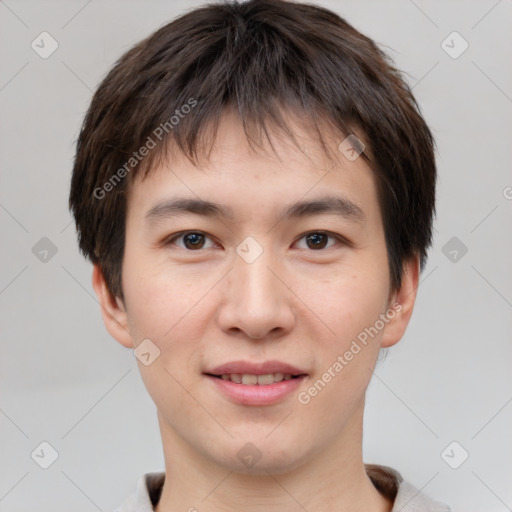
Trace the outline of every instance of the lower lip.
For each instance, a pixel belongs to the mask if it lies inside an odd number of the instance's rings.
[[[266,385],[249,385],[241,384],[208,375],[205,376],[214,383],[222,393],[237,404],[246,405],[268,405],[273,404],[283,399],[288,395],[295,391],[303,382],[306,376],[302,376],[288,380]]]

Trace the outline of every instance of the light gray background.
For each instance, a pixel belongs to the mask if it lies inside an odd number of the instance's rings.
[[[143,472],[164,470],[162,451],[154,404],[147,395],[131,352],[112,340],[105,331],[91,285],[91,267],[78,253],[75,231],[66,205],[76,136],[93,91],[115,60],[136,42],[199,1],[0,1],[0,152],[1,172],[0,201],[1,245],[0,290],[1,325],[0,470],[0,511],[109,511],[122,502]],[[386,48],[400,69],[404,70],[438,143],[439,187],[435,242],[420,287],[415,312],[406,336],[377,368],[368,392],[364,449],[366,462],[382,463],[398,469],[407,480],[437,499],[451,504],[455,512],[512,510],[512,376],[511,371],[512,281],[511,262],[512,175],[510,171],[512,103],[512,1],[323,1],[318,3],[331,8]],[[46,471],[33,462],[31,454],[43,440],[50,443],[60,456]],[[30,46],[42,31],[48,31],[60,46],[48,59],[42,59]],[[454,60],[441,48],[441,42],[455,30],[470,44],[461,56]],[[440,454],[454,440],[470,454],[458,469],[451,469]],[[56,245],[58,252],[44,264],[32,252],[32,247],[44,236]],[[443,252],[443,246],[456,236],[469,250],[454,263]],[[459,448],[449,454],[455,462],[460,455]]]

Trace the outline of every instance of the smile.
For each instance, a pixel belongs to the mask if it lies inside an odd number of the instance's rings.
[[[239,374],[235,373],[233,374],[222,374],[220,377],[223,380],[230,381],[238,384],[249,385],[257,385],[264,386],[269,385],[283,381],[287,381],[293,378],[297,378],[299,376],[294,376],[289,373],[284,374],[282,373],[271,373],[262,375],[246,374]],[[218,377],[220,376],[213,376]]]
[[[213,385],[216,392],[234,404],[246,406],[267,406],[281,402],[298,392],[300,387],[307,378],[305,374],[294,376],[290,374],[276,373],[278,374],[265,374],[261,375],[247,374],[227,374],[217,375],[205,374],[205,376]]]

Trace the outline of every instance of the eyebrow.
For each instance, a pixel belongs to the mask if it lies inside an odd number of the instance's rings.
[[[334,215],[357,222],[364,222],[366,217],[362,209],[353,202],[346,198],[339,196],[329,195],[310,200],[299,201],[287,206],[278,213],[277,222],[291,218],[301,218],[309,216],[324,214]],[[191,213],[207,217],[214,217],[235,220],[235,212],[228,206],[205,200],[181,197],[175,197],[158,203],[145,213],[146,223],[154,223],[169,218]]]

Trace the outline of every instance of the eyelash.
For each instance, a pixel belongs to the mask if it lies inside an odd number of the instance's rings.
[[[336,239],[340,243],[343,245],[349,246],[351,245],[349,241],[340,235],[328,231],[320,230],[314,230],[303,233],[296,241],[301,240],[307,236],[313,234],[321,234],[326,235],[330,238]],[[172,245],[174,241],[185,236],[189,234],[198,234],[203,235],[211,240],[213,240],[210,236],[205,233],[201,231],[193,230],[189,230],[185,231],[179,232],[173,235],[165,240],[164,244],[165,246]],[[324,251],[332,247],[332,245],[327,247],[319,249],[310,249],[311,252],[319,252]],[[195,250],[191,250],[184,247],[179,247],[189,252],[199,252],[206,249],[202,248]]]

